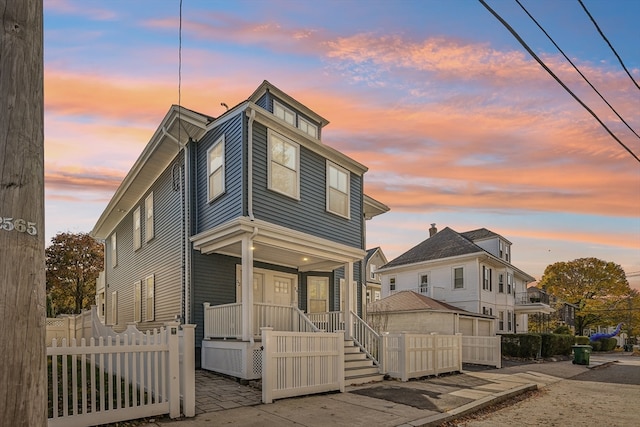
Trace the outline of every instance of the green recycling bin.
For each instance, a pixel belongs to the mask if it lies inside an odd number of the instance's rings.
[[[574,355],[573,364],[589,365],[589,358],[592,348],[590,345],[573,345],[572,348]]]

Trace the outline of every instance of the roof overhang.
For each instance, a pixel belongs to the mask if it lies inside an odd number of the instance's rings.
[[[364,214],[365,220],[369,220],[376,216],[390,211],[389,207],[381,202],[380,202],[365,194],[364,195]]]
[[[314,236],[257,219],[251,220],[247,217],[239,217],[219,226],[196,235],[190,238],[194,249],[204,254],[211,254],[215,253],[242,258],[242,243],[245,238],[251,238],[253,256],[254,260],[271,264],[295,268],[302,272],[311,271],[331,271],[349,262],[355,262],[364,259],[365,251],[361,249],[352,247]]]
[[[90,233],[94,238],[102,240],[106,239],[125,216],[138,202],[160,175],[176,157],[179,152],[188,142],[190,138],[196,140],[204,135],[207,123],[212,118],[187,109],[173,105],[169,110],[147,145],[129,172],[125,177]]]
[[[550,314],[555,312],[556,310],[552,308],[548,305],[543,303],[531,303],[527,304],[515,304],[514,310],[516,314]]]

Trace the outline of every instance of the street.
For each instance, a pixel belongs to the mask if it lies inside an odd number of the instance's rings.
[[[459,423],[458,426],[478,427],[513,426],[564,426],[573,425],[596,426],[640,426],[640,411],[638,405],[640,401],[640,359],[621,352],[604,356],[620,361],[614,364],[589,370],[576,376],[549,385],[533,397],[479,418]]]

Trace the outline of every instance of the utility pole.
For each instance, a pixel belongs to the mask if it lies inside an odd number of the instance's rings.
[[[43,105],[43,0],[0,0],[0,141],[0,320],[0,424],[8,426],[28,426],[45,427],[47,423],[47,388],[45,332],[44,192]]]

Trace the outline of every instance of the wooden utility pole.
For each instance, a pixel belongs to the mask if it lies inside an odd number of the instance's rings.
[[[0,323],[0,424],[8,426],[30,426],[45,427],[47,423],[47,386],[45,332],[44,194],[43,103],[43,0],[0,0],[0,141]]]

